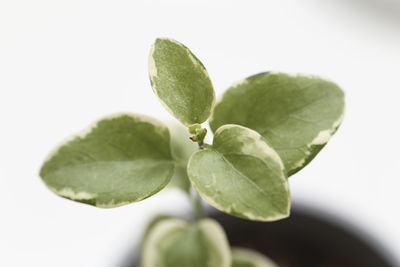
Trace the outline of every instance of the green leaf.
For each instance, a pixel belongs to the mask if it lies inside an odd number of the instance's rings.
[[[169,130],[171,134],[171,150],[173,158],[178,162],[181,162],[184,166],[186,164],[192,154],[198,150],[198,144],[190,140],[191,135],[187,128],[178,123],[174,123],[170,122],[172,123],[167,123]]]
[[[213,220],[209,219],[204,219],[192,224],[190,224],[185,221],[178,219],[163,219],[153,226],[150,232],[147,236],[143,246],[141,264],[142,267],[175,267],[179,266],[202,267],[231,267],[231,260],[230,249],[224,232],[220,225]]]
[[[262,254],[256,251],[245,248],[232,248],[232,267],[278,267],[278,265],[276,264],[271,260]]]
[[[210,127],[214,131],[224,124],[235,124],[242,125],[257,131],[266,138],[279,154],[290,176],[310,162],[322,148],[336,131],[342,121],[344,110],[344,92],[333,82],[314,76],[304,75],[293,75],[275,72],[268,72],[252,76],[241,81],[230,87],[217,102],[210,121]]]
[[[211,81],[207,72],[203,65],[192,53],[188,48],[175,40],[163,38],[157,39],[152,47],[149,58],[149,74],[153,90],[168,111],[172,114],[186,126],[197,123],[201,123],[207,120],[210,115],[213,106],[215,102],[215,95]]]
[[[150,221],[147,225],[146,229],[143,235],[143,242],[144,242],[152,231],[154,227],[162,221],[167,220],[177,219],[178,218],[170,215],[160,214],[150,220]]]
[[[158,121],[143,115],[133,114],[117,114],[98,121],[82,132],[74,136],[54,150],[41,168],[40,175],[48,187],[58,195],[73,200],[101,207],[115,207],[144,199],[160,191],[170,180],[174,171],[174,163],[170,150],[170,138],[168,128]]]
[[[176,164],[174,174],[172,178],[170,183],[168,185],[167,189],[176,188],[181,189],[183,193],[190,194],[190,190],[191,186],[189,179],[187,175],[187,170],[186,166],[183,166],[179,164]]]
[[[175,187],[181,189],[184,193],[189,193],[191,185],[187,175],[187,163],[191,155],[198,150],[198,144],[193,142],[188,138],[192,135],[188,133],[188,129],[180,124],[176,123],[168,123],[171,135],[171,149],[172,155],[175,161],[175,171],[172,179],[168,186],[169,187]]]
[[[216,131],[212,147],[205,150],[199,151],[192,155],[188,165],[188,174],[192,184],[207,201],[215,207],[227,213],[252,220],[269,221],[280,219],[288,216],[290,207],[289,190],[283,163],[273,148],[269,146],[262,136],[250,129],[236,125],[224,125]]]

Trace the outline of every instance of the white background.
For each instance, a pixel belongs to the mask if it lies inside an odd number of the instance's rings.
[[[103,210],[61,199],[48,190],[37,176],[41,163],[51,149],[63,139],[102,116],[119,111],[133,111],[165,119],[173,119],[159,103],[151,90],[147,73],[147,58],[150,46],[156,37],[164,36],[175,38],[190,47],[208,69],[218,95],[233,82],[249,75],[268,70],[317,74],[333,79],[345,90],[347,105],[344,123],[332,140],[309,166],[289,180],[294,202],[308,203],[353,223],[379,240],[394,254],[400,255],[400,193],[399,157],[400,141],[400,1],[356,0],[206,1],[58,0],[0,0],[0,266],[110,267],[118,265],[140,236],[145,222],[157,211],[181,213],[189,208],[185,198],[177,192],[163,193],[142,202],[115,209]]]

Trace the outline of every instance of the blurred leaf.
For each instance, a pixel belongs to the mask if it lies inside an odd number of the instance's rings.
[[[237,125],[224,125],[216,131],[212,147],[196,152],[191,158],[188,165],[188,174],[192,184],[202,196],[213,206],[227,213],[252,220],[269,221],[280,219],[288,216],[290,207],[289,190],[283,163],[274,149],[267,144],[263,137],[253,130]]]
[[[231,267],[231,260],[230,249],[224,231],[218,223],[210,219],[204,219],[192,224],[190,224],[185,221],[178,219],[163,219],[153,226],[144,243],[142,251],[142,258],[141,267],[175,267],[179,266],[202,267]]]
[[[187,175],[187,163],[191,155],[198,150],[198,144],[193,142],[188,138],[192,135],[188,133],[188,129],[180,124],[176,123],[168,123],[171,135],[171,149],[172,155],[176,162],[175,171],[172,179],[168,186],[169,187],[176,187],[182,190],[183,192],[188,193],[190,192],[191,185]]]
[[[170,220],[177,219],[179,218],[169,215],[158,215],[154,217],[148,224],[145,231],[143,241],[147,239],[148,236],[156,225],[161,222],[165,220]]]
[[[187,174],[187,170],[186,166],[181,166],[183,165],[176,164],[174,174],[172,178],[170,183],[168,184],[168,188],[178,188],[184,192],[185,193],[190,194],[191,185]]]
[[[136,114],[118,114],[100,120],[81,133],[74,136],[65,142],[52,153],[41,168],[40,175],[48,187],[58,195],[73,200],[101,207],[113,207],[144,199],[160,191],[171,179],[174,169],[174,163],[170,150],[170,138],[168,130],[161,122],[145,116]]]
[[[192,154],[198,150],[198,144],[190,140],[190,136],[193,136],[189,132],[187,127],[182,126],[181,124],[175,123],[168,123],[168,127],[171,135],[171,150],[173,158],[177,161],[185,163],[187,162]]]
[[[207,72],[203,65],[192,53],[189,49],[180,43],[174,40],[165,38],[158,38],[152,47],[149,58],[149,74],[153,90],[167,109],[173,115],[186,126],[197,123],[201,123],[207,120],[210,115],[213,106],[215,102],[215,95],[211,81]]]
[[[344,110],[344,94],[340,88],[332,82],[315,76],[305,75],[293,75],[275,72],[267,72],[258,74],[245,79],[231,86],[222,96],[216,105],[209,123],[213,131],[225,124],[236,124],[245,126],[257,131],[266,138],[279,154],[290,176],[309,163],[328,141],[330,137],[334,134],[342,121]]]
[[[254,250],[252,250],[245,248],[239,248],[235,247],[237,248],[232,248],[232,267],[278,267],[278,265],[276,264],[271,260],[262,254]]]

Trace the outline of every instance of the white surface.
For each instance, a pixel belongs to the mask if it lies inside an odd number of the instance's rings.
[[[35,0],[0,0],[0,195],[1,207],[0,230],[0,266],[64,266],[103,267],[116,266],[134,240],[140,236],[146,219],[157,211],[178,211],[189,208],[181,195],[164,194],[139,203],[111,210],[98,209],[59,198],[46,189],[37,175],[42,161],[57,143],[101,116],[120,111],[133,111],[161,118],[170,118],[150,89],[147,73],[147,58],[150,46],[157,36],[166,36],[174,38],[189,46],[208,68],[218,95],[232,83],[249,75],[268,70],[310,73],[328,77],[341,85],[346,92],[347,111],[343,125],[327,146],[309,166],[289,180],[294,201],[304,201],[338,214],[370,231],[396,254],[400,255],[399,209],[400,197],[399,153],[400,145],[400,78],[400,4],[396,1],[319,1],[315,0],[249,1],[165,1]],[[390,8],[381,8],[385,2]]]

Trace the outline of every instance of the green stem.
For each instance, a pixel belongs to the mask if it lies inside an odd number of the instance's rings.
[[[198,220],[199,220],[205,217],[205,215],[203,207],[201,201],[201,199],[198,193],[193,189],[191,193],[191,197],[194,210],[195,215],[195,219]]]
[[[193,134],[195,134],[189,138],[194,142],[198,142],[199,150],[203,150],[206,146],[207,147],[211,146],[203,142],[207,133],[207,129],[205,128],[201,128],[200,124],[196,123],[196,124],[191,125],[188,127],[189,133]],[[203,207],[201,201],[201,199],[199,195],[196,190],[192,187],[192,189],[190,193],[191,200],[194,210],[195,215],[195,219],[198,220],[205,217],[203,216],[205,216]]]

